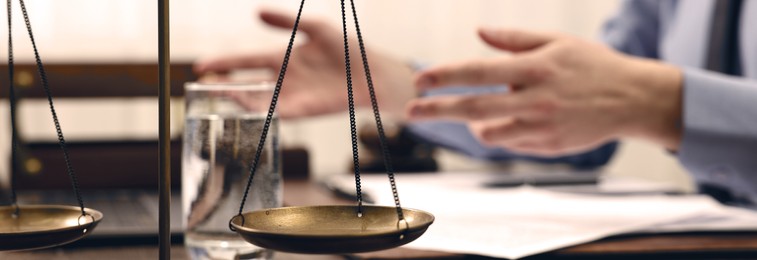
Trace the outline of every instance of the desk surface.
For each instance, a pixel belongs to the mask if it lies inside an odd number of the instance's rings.
[[[663,234],[624,236],[612,237],[589,243],[526,258],[527,259],[604,259],[608,257],[628,259],[647,258],[668,259],[672,258],[683,259],[734,259],[757,258],[757,232],[727,232],[719,233],[711,232],[707,233]],[[157,245],[99,246],[77,247],[75,243],[67,247],[26,252],[0,253],[0,259],[107,259],[111,260],[124,259],[132,260],[141,259],[157,259],[158,255]],[[273,259],[310,259],[314,260],[325,259],[491,259],[485,257],[417,250],[402,248],[361,254],[352,256],[304,255],[277,253]],[[286,180],[285,185],[285,205],[351,204],[352,202],[340,198],[313,182],[305,180]],[[186,252],[179,243],[172,248],[172,259],[188,259]]]

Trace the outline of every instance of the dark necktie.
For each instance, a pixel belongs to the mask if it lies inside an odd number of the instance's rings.
[[[710,31],[710,38],[706,68],[709,70],[720,72],[728,75],[741,76],[741,63],[739,47],[739,25],[741,5],[743,0],[716,0],[714,14]],[[721,202],[726,204],[739,205],[747,205],[751,202],[743,198],[736,197],[726,188],[719,185],[703,183],[699,185],[699,192],[709,195]]]
[[[741,8],[743,0],[716,0],[715,8],[712,25],[710,29],[710,42],[707,60],[707,69],[710,70],[724,73],[730,75],[741,76],[741,63],[739,47],[739,27]]]

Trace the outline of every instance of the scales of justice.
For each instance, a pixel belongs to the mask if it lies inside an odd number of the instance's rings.
[[[363,67],[365,72],[388,177],[394,197],[395,206],[363,205],[361,194],[351,70],[346,22],[345,1],[341,0],[347,86],[357,198],[357,205],[331,205],[273,208],[244,212],[245,201],[249,192],[277,103],[279,94],[284,82],[287,67],[305,1],[301,0],[296,20],[294,24],[257,149],[250,167],[246,187],[238,213],[229,212],[229,228],[236,232],[248,242],[261,247],[285,252],[315,254],[333,254],[366,252],[394,248],[410,242],[421,236],[434,221],[434,216],[424,211],[401,207],[372,80],[353,0],[349,1],[356,30]],[[30,22],[23,0],[19,0],[25,23],[34,51],[37,66],[43,87],[47,95],[50,109],[71,183],[79,206],[51,205],[18,205],[15,188],[11,181],[11,206],[0,206],[0,250],[7,251],[39,249],[71,243],[90,234],[104,216],[98,210],[85,207],[85,201],[81,195],[73,165],[69,157],[64,136],[58,120],[43,64],[35,43]],[[169,45],[168,0],[158,0],[159,58],[160,82],[159,102],[160,172],[160,200],[159,207],[160,259],[170,259],[170,223],[169,219],[170,197],[170,173],[169,98]],[[10,80],[9,97],[11,112],[11,173],[18,169],[17,154],[16,100],[13,83],[13,55],[11,29],[11,0],[7,0],[9,37],[8,62]]]

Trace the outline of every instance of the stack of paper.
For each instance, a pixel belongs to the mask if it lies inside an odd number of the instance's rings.
[[[428,211],[437,217],[435,222],[421,238],[407,245],[411,248],[474,254],[514,259],[579,244],[622,233],[686,230],[709,227],[718,228],[717,223],[735,229],[751,228],[757,230],[757,214],[751,211],[730,209],[719,204],[706,196],[629,195],[611,196],[559,192],[527,186],[503,189],[483,188],[481,174],[438,174],[404,175],[396,177],[402,206]],[[362,180],[363,190],[371,195],[379,205],[393,205],[394,201],[386,176],[364,176]],[[734,212],[738,212],[739,220],[724,224]],[[348,177],[342,180],[342,185],[348,186],[354,184]]]

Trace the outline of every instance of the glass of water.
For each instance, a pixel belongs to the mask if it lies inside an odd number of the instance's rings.
[[[229,220],[238,213],[239,208],[250,171],[250,166],[256,153],[273,92],[274,84],[265,82],[247,83],[206,83],[190,82],[185,85],[186,119],[183,138],[182,159],[182,207],[183,225],[185,232],[185,245],[192,259],[270,259],[273,252],[248,243],[235,233],[229,230]],[[269,129],[245,206],[245,211],[267,208],[280,207],[283,199],[278,142],[278,129],[277,120],[274,116]]]

